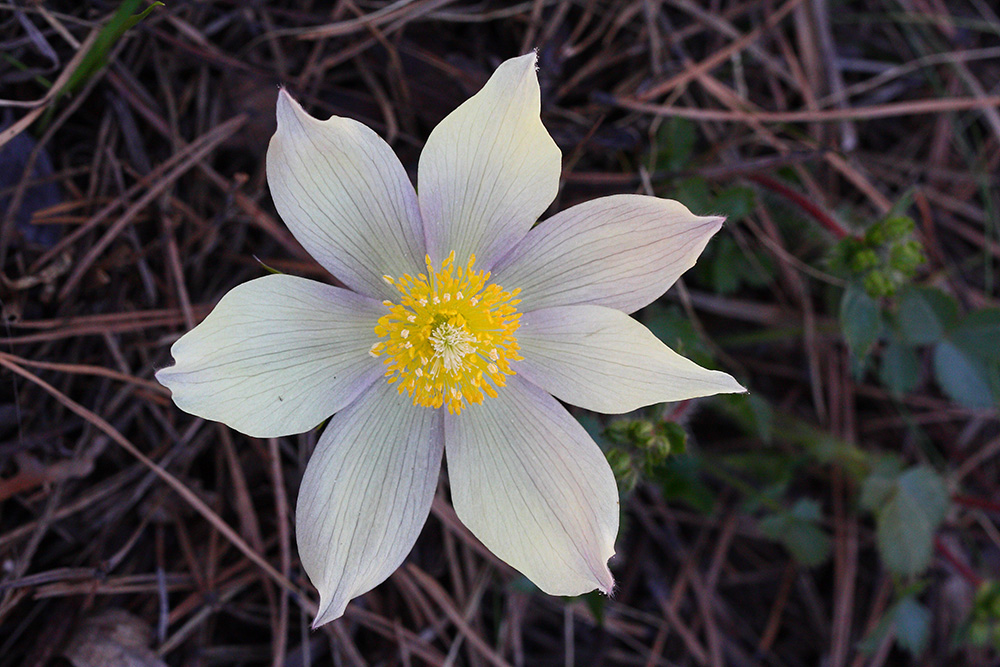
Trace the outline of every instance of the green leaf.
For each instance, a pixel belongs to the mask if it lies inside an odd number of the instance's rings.
[[[711,270],[710,277],[712,289],[717,293],[724,295],[732,294],[739,288],[740,284],[738,267],[745,261],[736,243],[729,236],[720,238],[711,256],[709,265]]]
[[[930,563],[934,534],[944,518],[949,503],[948,494],[943,480],[933,469],[919,466],[908,469],[886,487],[882,481],[874,481],[873,486],[862,492],[862,504],[870,509],[876,508],[876,535],[878,548],[884,562],[890,571],[899,576],[912,576],[922,573]]]
[[[975,311],[966,316],[949,335],[949,339],[953,342],[955,346],[963,350],[993,361],[1000,361],[1000,309],[993,308]]]
[[[255,255],[253,257],[258,263],[262,268],[270,274],[277,275],[285,275],[282,271],[268,265],[260,259]]]
[[[718,194],[714,202],[717,212],[725,215],[730,223],[738,221],[748,217],[752,212],[755,202],[755,192],[750,188],[742,186],[732,186]]]
[[[921,378],[921,366],[919,358],[913,348],[893,340],[887,346],[882,356],[879,375],[882,382],[894,395],[900,396],[914,390]]]
[[[662,421],[657,425],[665,442],[667,454],[681,455],[687,452],[687,432],[683,427],[675,422],[666,421]]]
[[[689,210],[698,215],[707,215],[712,213],[712,199],[708,183],[703,177],[693,177],[680,181],[676,186],[672,198],[683,201]]]
[[[844,337],[854,354],[859,357],[865,356],[880,334],[882,326],[881,313],[878,302],[867,294],[858,284],[853,283],[845,290],[841,303],[840,321]]]
[[[862,484],[859,503],[864,510],[874,513],[879,510],[892,492],[904,466],[902,461],[897,455],[890,454],[873,457],[869,471]]]
[[[772,515],[761,520],[759,525],[763,534],[773,540],[780,542],[789,552],[797,562],[807,567],[815,567],[824,563],[829,557],[831,546],[830,538],[816,523],[823,518],[819,503],[811,499],[801,499],[788,511]]]
[[[699,459],[694,456],[688,455],[668,458],[658,470],[658,479],[665,499],[684,503],[696,511],[708,515],[714,509],[716,494],[700,479],[700,466]]]
[[[931,617],[931,612],[913,596],[907,596],[898,602],[894,609],[895,633],[899,646],[916,656],[922,653],[926,647],[929,636]]]
[[[894,635],[898,645],[915,656],[921,654],[926,647],[929,637],[931,614],[929,610],[916,599],[916,595],[912,592],[903,594],[899,600],[888,608],[872,632],[858,646],[861,651],[868,654],[874,653],[891,631]]]
[[[943,340],[935,347],[933,360],[936,379],[939,385],[951,399],[963,406],[974,409],[989,408],[995,405],[995,400],[990,386],[989,371],[984,361],[977,357],[966,353],[948,340]]]
[[[713,360],[710,352],[689,319],[678,306],[672,305],[665,307],[659,304],[652,304],[642,310],[642,321],[657,338],[677,352],[703,366],[713,367]]]
[[[69,78],[61,94],[67,95],[82,87],[93,75],[106,65],[108,53],[117,41],[129,30],[145,18],[156,8],[164,6],[162,2],[155,2],[138,14],[133,14],[140,4],[140,0],[124,0],[117,10],[103,27],[90,49],[81,60],[77,68]]]
[[[694,146],[697,139],[697,127],[692,121],[681,118],[673,117],[661,124],[657,134],[658,153],[657,158],[657,167],[662,169],[675,170],[680,170],[689,166],[692,158]]]
[[[910,286],[900,296],[897,320],[901,334],[906,341],[914,345],[930,344],[941,340],[949,328],[958,321],[958,306],[953,298],[937,289],[924,287]]]

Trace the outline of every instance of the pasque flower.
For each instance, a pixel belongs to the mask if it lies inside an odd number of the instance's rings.
[[[451,498],[459,518],[488,548],[550,595],[575,595],[614,587],[607,562],[613,554],[619,515],[616,482],[598,446],[555,398],[590,410],[617,414],[655,403],[744,390],[730,375],[700,367],[670,350],[628,314],[655,300],[692,264],[724,220],[694,215],[676,201],[636,195],[611,196],[576,205],[531,228],[557,194],[561,153],[542,125],[534,53],[502,63],[482,89],[449,115],[431,132],[419,160],[416,191],[389,146],[367,127],[347,118],[314,119],[284,90],[278,95],[277,130],[267,150],[267,178],[276,208],[294,235],[314,258],[347,286],[341,288],[289,275],[268,275],[243,284],[227,293],[208,317],[171,347],[175,364],[156,373],[179,408],[255,437],[275,437],[304,432],[331,416],[305,472],[297,502],[296,531],[301,564],[321,595],[316,626],[341,616],[348,602],[385,580],[405,559],[428,516],[443,457],[447,458]]]

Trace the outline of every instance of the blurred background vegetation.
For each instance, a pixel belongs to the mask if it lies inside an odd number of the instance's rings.
[[[0,667],[19,665],[734,665],[996,665],[1000,654],[1000,437],[997,408],[1000,391],[1000,16],[988,0],[525,0],[521,2],[144,0],[13,1],[0,3],[0,303],[5,330],[0,367]],[[412,176],[423,140],[441,118],[479,88],[501,60],[538,48],[545,124],[564,153],[563,184],[551,212],[606,193],[639,192],[679,199],[699,214],[724,213],[729,221],[692,272],[638,317],[675,350],[736,375],[751,393],[657,406],[620,418],[574,412],[607,452],[623,491],[623,522],[613,566],[619,585],[613,598],[551,599],[479,546],[448,507],[446,476],[423,535],[405,566],[331,625],[309,631],[315,596],[298,566],[291,529],[297,486],[317,434],[258,441],[179,412],[151,374],[169,362],[169,343],[200,320],[229,287],[275,269],[333,281],[303,252],[277,218],[266,189],[264,161],[279,83],[287,86],[316,116],[346,115],[369,124],[391,143]]]

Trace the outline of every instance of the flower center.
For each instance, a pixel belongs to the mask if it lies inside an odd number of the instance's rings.
[[[435,271],[429,256],[425,258],[428,273],[398,278],[383,276],[385,280],[399,290],[401,297],[398,303],[384,301],[390,312],[380,318],[374,331],[381,340],[373,345],[370,352],[373,356],[384,356],[389,384],[398,383],[398,393],[408,392],[415,405],[436,408],[447,406],[450,413],[457,414],[469,403],[480,404],[486,396],[495,397],[497,388],[506,385],[506,375],[514,374],[509,364],[522,358],[517,355],[518,345],[514,333],[518,329],[520,314],[515,310],[517,290],[505,291],[499,286],[488,282],[490,273],[472,269],[476,258],[471,256],[466,267],[455,266],[453,251]]]

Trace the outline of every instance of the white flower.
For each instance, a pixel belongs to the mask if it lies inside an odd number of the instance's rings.
[[[256,437],[276,437],[307,431],[332,415],[302,480],[296,512],[299,558],[321,597],[316,626],[341,616],[348,602],[385,580],[409,553],[429,512],[444,453],[447,459],[452,500],[459,517],[486,546],[550,595],[572,595],[614,587],[607,562],[614,552],[619,514],[616,480],[598,446],[555,398],[598,412],[623,413],[649,404],[744,390],[730,375],[701,368],[663,345],[646,328],[626,315],[655,300],[694,262],[723,219],[695,216],[678,202],[639,195],[609,196],[570,208],[531,228],[558,193],[561,153],[542,125],[534,53],[503,62],[482,90],[444,119],[429,137],[418,164],[418,196],[392,149],[366,126],[347,118],[313,119],[283,90],[277,105],[278,128],[267,152],[267,177],[276,208],[300,243],[350,290],[283,274],[261,277],[232,289],[204,321],[172,346],[175,365],[156,374],[181,409]]]

